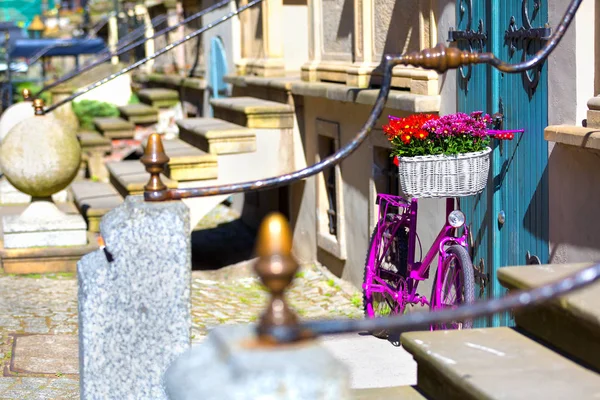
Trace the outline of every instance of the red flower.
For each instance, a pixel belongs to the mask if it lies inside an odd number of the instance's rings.
[[[399,166],[400,162],[399,163],[399,159],[396,155],[395,157],[394,155],[393,162],[396,166]]]

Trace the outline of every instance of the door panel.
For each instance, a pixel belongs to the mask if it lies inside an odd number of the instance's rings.
[[[548,211],[547,172],[548,148],[542,134],[547,124],[547,66],[528,74],[504,74],[487,67],[473,70],[469,83],[465,86],[463,77],[458,76],[458,110],[464,112],[483,110],[491,114],[499,112],[504,115],[503,123],[505,129],[525,129],[525,133],[516,135],[514,140],[494,144],[489,184],[485,192],[478,196],[463,200],[462,206],[472,227],[474,242],[474,265],[479,265],[482,259],[489,277],[489,283],[484,291],[484,296],[499,297],[506,293],[497,280],[497,269],[504,266],[524,265],[528,262],[527,255],[537,256],[542,263],[548,262]],[[532,28],[543,28],[547,20],[547,3],[542,0],[487,0],[477,1],[472,16],[488,22],[485,26],[488,36],[486,51],[492,51],[504,60],[514,63],[535,53],[542,45],[540,41],[512,37],[510,33],[523,27],[526,31]],[[478,325],[487,324],[494,326],[512,325],[512,317],[506,313],[494,317],[487,321],[479,321]],[[469,1],[457,0],[458,29],[466,27],[461,7],[469,6]],[[459,47],[469,48],[465,40]]]

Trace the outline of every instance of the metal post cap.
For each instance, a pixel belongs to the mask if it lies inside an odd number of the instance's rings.
[[[150,173],[150,178],[148,182],[144,187],[144,191],[155,193],[167,190],[166,185],[161,180],[160,175],[164,170],[164,168],[170,159],[165,152],[161,137],[158,133],[154,133],[149,136],[144,153],[140,160],[144,165],[147,172]]]
[[[293,310],[289,308],[285,300],[284,293],[286,289],[292,282],[299,266],[291,256],[292,238],[289,226],[284,216],[278,213],[270,213],[263,221],[259,229],[257,249],[258,260],[255,265],[255,271],[270,293],[271,298],[259,321],[258,332],[260,338],[269,340],[271,335],[269,333],[272,328],[281,326],[290,327],[298,324],[298,318]]]

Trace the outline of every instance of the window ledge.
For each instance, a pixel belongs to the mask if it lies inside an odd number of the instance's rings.
[[[302,81],[299,77],[295,75],[274,78],[230,75],[225,77],[225,81],[236,86],[244,87],[251,86],[258,86],[287,91],[298,96],[326,98],[330,100],[369,105],[374,105],[380,89],[358,88],[339,83]],[[441,97],[437,95],[433,96],[412,94],[406,91],[391,90],[385,107],[392,109],[415,113],[437,113],[440,109]]]
[[[562,125],[558,125],[556,126],[550,126],[545,129],[544,136],[546,140],[567,145],[588,149],[600,150],[600,128],[593,128]]]

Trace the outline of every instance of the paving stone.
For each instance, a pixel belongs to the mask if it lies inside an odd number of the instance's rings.
[[[20,372],[46,374],[54,374],[58,373],[69,374],[77,374],[79,369],[78,346],[77,336],[73,335],[33,335],[29,336],[16,337],[14,349],[12,371]]]
[[[13,335],[31,334],[30,327],[42,327],[41,320],[45,321],[49,333],[64,335],[77,335],[77,285],[74,273],[20,276],[0,275],[0,355],[0,371],[12,357]],[[216,270],[192,271],[192,322],[191,339],[193,344],[202,343],[211,328],[224,324],[242,324],[256,321],[266,302],[266,292],[254,274],[252,261]],[[288,296],[291,303],[304,318],[311,319],[317,316],[362,318],[361,293],[350,284],[333,277],[320,265],[308,265],[302,267]],[[22,377],[0,377],[0,399],[58,399],[79,398],[79,381],[68,376],[58,378],[45,378],[49,384],[33,391],[21,387]],[[206,216],[195,229],[211,230],[218,226],[237,220],[240,216],[222,204]],[[218,318],[212,314],[219,310]],[[74,345],[72,351],[78,351]]]

